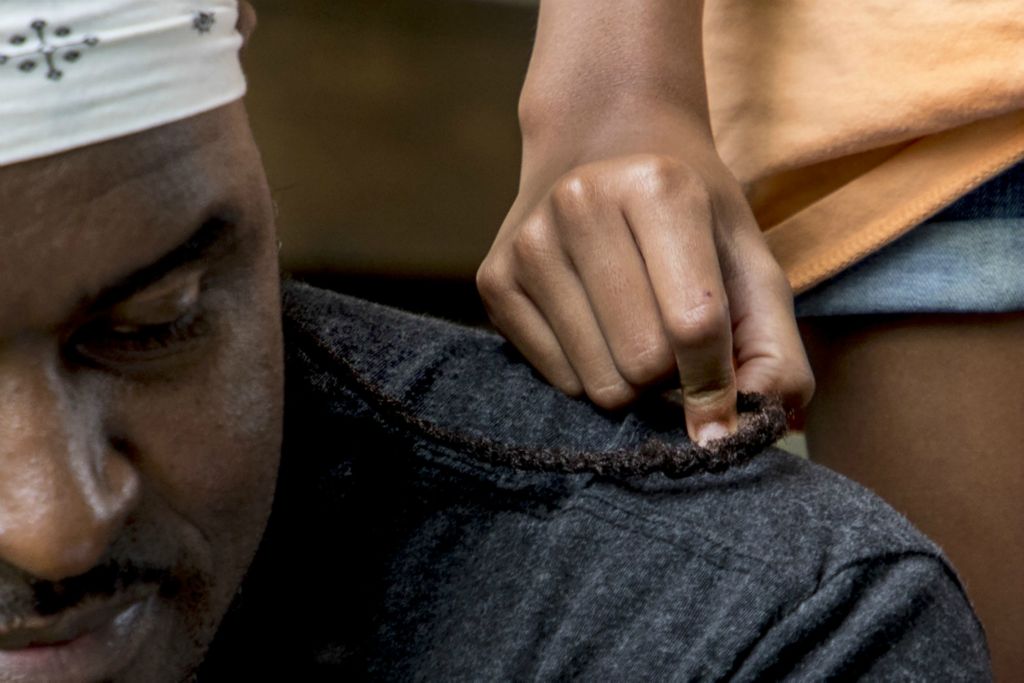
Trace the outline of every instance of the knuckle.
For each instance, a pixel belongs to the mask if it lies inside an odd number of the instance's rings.
[[[529,219],[521,225],[512,242],[512,253],[518,262],[528,264],[542,262],[548,258],[553,248],[553,241],[551,231],[546,221],[539,218]]]
[[[645,155],[636,162],[636,175],[640,192],[651,199],[663,199],[667,197],[679,197],[686,201],[710,212],[712,205],[713,193],[708,183],[702,175],[677,158],[661,155]]]
[[[654,197],[663,197],[678,192],[686,175],[683,165],[679,160],[663,155],[644,155],[636,161],[635,170],[640,189],[644,194]]]
[[[635,346],[634,350],[627,352],[617,364],[621,374],[628,383],[634,386],[640,386],[652,383],[670,373],[674,367],[674,359],[671,350],[666,341],[660,340],[646,343],[640,343]]]
[[[703,412],[717,411],[722,408],[731,404],[735,399],[735,394],[731,382],[731,378],[722,377],[715,380],[709,380],[700,384],[693,384],[683,387],[684,401],[689,409],[697,409]]]
[[[747,379],[744,383],[744,391],[779,396],[787,407],[802,407],[807,405],[813,396],[816,386],[816,382],[811,368],[805,357],[800,359],[793,358],[787,359],[781,351],[774,356],[780,360],[769,368]]]
[[[552,207],[558,216],[571,220],[586,215],[594,204],[599,200],[599,193],[595,179],[585,172],[576,171],[563,176],[554,184],[550,195]]]
[[[488,304],[504,300],[513,288],[512,279],[505,268],[490,260],[486,260],[481,265],[476,274],[476,285],[481,298]]]
[[[693,307],[673,310],[665,316],[664,322],[667,335],[674,348],[691,348],[707,346],[721,342],[730,331],[730,321],[728,309],[725,305],[713,303],[703,303]]]
[[[811,400],[816,390],[816,380],[809,366],[806,366],[791,375],[791,383],[790,388],[787,393],[795,398],[801,408],[806,406]]]

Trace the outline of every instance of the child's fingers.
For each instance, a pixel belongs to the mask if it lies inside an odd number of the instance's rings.
[[[641,388],[677,370],[682,385],[687,432],[700,444],[735,431],[737,385],[748,391],[780,394],[792,405],[805,404],[813,389],[813,381],[792,312],[792,295],[781,271],[768,250],[736,181],[716,172],[703,175],[688,164],[672,158],[646,154],[582,166],[558,181],[525,218],[507,224],[480,271],[478,283],[495,324],[551,382],[571,395],[583,392],[602,408],[619,408],[633,400]]]
[[[737,385],[740,391],[780,395],[787,407],[795,409],[805,406],[813,395],[815,382],[794,315],[792,291],[781,269],[754,225],[753,230],[736,230],[733,249],[726,256],[722,266],[734,274],[727,281],[734,323],[733,333],[737,362]]]
[[[615,197],[610,197],[602,178],[585,179],[577,177],[558,186],[551,196],[552,220],[556,223],[557,234],[577,274],[618,373],[625,382],[635,387],[643,387],[671,375],[676,363],[663,330],[657,304],[647,273],[646,266]]]
[[[556,227],[542,212],[527,220],[521,228],[512,246],[518,285],[544,317],[589,398],[599,406],[609,409],[619,408],[635,399],[637,393],[618,372],[581,282],[556,235]]]
[[[544,317],[525,293],[514,286],[505,285],[512,279],[499,281],[490,278],[486,270],[482,269],[478,275],[478,287],[492,323],[523,355],[530,364],[551,384],[568,395],[577,396],[583,394],[583,385],[562,349],[558,340]]]
[[[640,248],[658,305],[664,330],[674,353],[681,382],[688,434],[699,444],[733,433],[737,426],[736,397],[730,312],[713,231],[714,212],[710,193],[699,176],[686,166],[655,157],[637,162],[632,192],[627,193],[624,200],[626,218]]]

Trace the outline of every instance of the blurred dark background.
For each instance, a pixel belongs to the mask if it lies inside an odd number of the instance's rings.
[[[515,195],[519,165],[519,140],[516,106],[532,43],[537,11],[533,2],[500,2],[493,0],[255,0],[260,27],[245,57],[250,83],[249,108],[277,202],[285,268],[295,277],[385,303],[471,323],[485,320],[473,283],[474,274]]]

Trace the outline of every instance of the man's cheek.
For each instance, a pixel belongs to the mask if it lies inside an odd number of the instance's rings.
[[[210,534],[224,528],[237,529],[261,523],[269,509],[280,454],[282,397],[280,334],[275,327],[266,327],[262,316],[240,317],[225,328],[232,332],[219,335],[203,360],[170,381],[135,386],[120,397],[119,413],[125,434],[137,454],[138,466],[146,485],[157,491],[177,512],[197,524],[214,526],[203,531]]]

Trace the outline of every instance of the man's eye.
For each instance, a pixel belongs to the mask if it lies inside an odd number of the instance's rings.
[[[91,364],[103,366],[119,366],[138,365],[175,356],[197,347],[197,342],[207,334],[209,328],[201,299],[203,287],[203,270],[189,269],[169,276],[132,297],[118,304],[105,313],[82,326],[72,337],[69,347],[77,358]]]
[[[190,349],[207,334],[209,327],[199,310],[193,310],[176,320],[165,324],[132,325],[121,322],[114,322],[100,319],[89,324],[76,335],[71,345],[75,354],[89,361],[101,364],[108,363],[121,364],[156,360]]]

